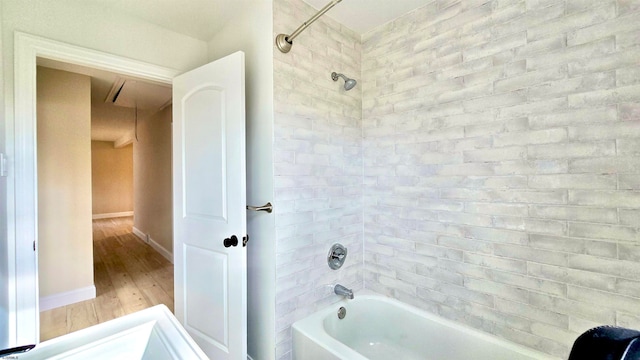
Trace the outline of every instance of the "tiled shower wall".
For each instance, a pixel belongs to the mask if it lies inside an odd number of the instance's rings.
[[[640,327],[640,2],[628,0],[438,0],[364,35],[362,48],[365,286],[474,327],[566,359],[574,338],[585,329],[604,323]]]
[[[361,50],[359,36],[327,17],[322,17],[298,37],[289,53],[284,55],[274,47],[274,134],[275,211],[277,244],[276,275],[276,359],[291,359],[291,341],[290,324],[340,299],[332,290],[334,284],[339,283],[357,290],[362,288],[362,201],[361,92],[359,86],[347,93],[343,88],[344,81],[333,82],[331,72],[335,71],[359,79]],[[274,32],[291,33],[317,11],[300,0],[275,0],[274,5]],[[326,259],[330,246],[338,241],[349,249],[345,265],[340,270],[330,270]]]

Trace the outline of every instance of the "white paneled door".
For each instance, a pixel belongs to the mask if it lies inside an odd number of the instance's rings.
[[[244,53],[238,52],[176,77],[173,83],[173,151],[175,314],[189,333],[210,358],[218,360],[229,359],[247,359],[246,322],[246,249],[243,245],[243,238],[246,234],[245,123]]]

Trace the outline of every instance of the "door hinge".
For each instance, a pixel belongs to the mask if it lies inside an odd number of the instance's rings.
[[[242,240],[243,247],[247,247],[246,246],[249,240],[249,236],[248,234],[244,237],[243,238],[243,242]]]
[[[7,163],[7,159],[5,154],[4,153],[0,153],[0,177],[6,177],[8,176]]]
[[[36,251],[36,243],[34,239],[33,244],[33,251]]]

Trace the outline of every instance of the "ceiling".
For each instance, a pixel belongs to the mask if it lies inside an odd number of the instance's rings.
[[[91,140],[116,142],[132,136],[136,114],[136,106],[138,118],[146,117],[171,103],[171,89],[170,85],[151,82],[96,69],[56,61],[48,59],[38,58],[38,65],[50,68],[91,76]],[[120,90],[115,101],[113,100],[118,90]]]
[[[138,109],[137,115],[148,115],[170,103],[171,88],[165,84],[156,84],[104,71],[42,59],[38,59],[38,65],[91,76],[92,100],[92,140],[120,142],[123,137],[131,136],[136,113],[134,109],[137,103]],[[126,14],[174,31],[205,41],[209,40],[232,18],[233,14],[260,0],[81,0],[85,2],[91,2],[112,8],[118,12]],[[434,0],[343,0],[324,15],[330,17],[361,35],[412,10],[432,2]],[[328,4],[331,0],[302,0],[318,10]],[[110,92],[117,91],[124,81],[125,85],[116,102],[105,101]],[[301,24],[308,19],[301,19]]]
[[[408,12],[433,2],[433,0],[343,0],[328,12],[324,15],[332,18],[348,28],[355,31],[361,35]],[[329,2],[329,0],[302,0],[319,10]]]
[[[82,0],[110,7],[120,12],[136,17],[165,28],[205,41],[209,40],[232,18],[233,14],[260,0],[113,0]],[[434,0],[343,0],[325,15],[337,21],[360,34],[367,32],[412,10],[432,2]],[[302,0],[318,10],[328,4],[331,0]]]

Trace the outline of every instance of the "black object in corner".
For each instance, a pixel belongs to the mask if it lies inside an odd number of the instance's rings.
[[[574,343],[568,360],[640,360],[640,331],[612,326],[601,326],[588,330],[577,338]]]
[[[6,349],[4,349],[0,350],[0,358],[2,358],[9,355],[26,352],[34,348],[36,346],[34,345],[24,345],[26,346],[22,346]]]

